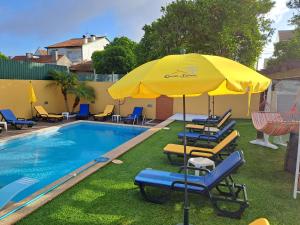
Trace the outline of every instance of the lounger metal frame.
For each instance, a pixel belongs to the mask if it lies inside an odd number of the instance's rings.
[[[188,185],[203,188],[203,191],[195,191],[187,190],[191,193],[199,194],[208,197],[213,207],[217,213],[217,215],[236,219],[240,219],[242,215],[245,210],[249,205],[247,194],[246,186],[243,184],[239,184],[235,183],[231,175],[232,173],[236,172],[239,167],[244,164],[245,160],[242,160],[241,164],[224,175],[220,180],[216,181],[214,186],[210,188],[200,183],[187,182]],[[179,184],[184,184],[184,180],[179,180],[173,182],[170,189],[164,186],[153,185],[149,184],[146,185],[135,182],[135,184],[139,186],[140,192],[142,196],[146,201],[158,204],[161,204],[165,202],[164,200],[160,200],[156,198],[149,195],[145,190],[146,186],[158,187],[166,189],[170,191],[184,191],[184,188],[178,188],[174,185]],[[221,208],[220,204],[218,204],[223,202],[237,205],[239,209],[231,211]],[[187,169],[192,170],[197,170],[206,172],[210,172],[207,169],[191,167],[187,167]],[[218,193],[217,195],[212,192],[215,189]]]

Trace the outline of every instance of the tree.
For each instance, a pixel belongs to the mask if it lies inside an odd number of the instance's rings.
[[[298,0],[291,0],[287,2],[287,6],[291,9],[295,9],[296,11],[296,12],[292,18],[291,17],[290,23],[298,26],[299,28],[300,24],[300,1]]]
[[[72,113],[74,113],[75,109],[79,104],[81,99],[85,99],[89,101],[94,101],[96,97],[94,88],[90,86],[87,86],[85,82],[79,82],[75,87],[70,90],[69,89],[69,93],[71,93],[75,95],[74,103],[73,104],[72,109]]]
[[[268,13],[274,4],[271,0],[187,0],[177,0],[162,8],[163,16],[149,25],[144,26],[145,33],[139,44],[137,51],[138,64],[140,64],[170,54],[178,54],[184,48],[187,53],[194,52],[204,54],[210,54],[224,56],[238,61],[249,66],[253,67],[264,46],[269,39],[273,31],[271,27],[271,21],[264,16]]]
[[[8,57],[4,55],[4,54],[0,52],[0,59],[8,59]]]
[[[277,64],[281,64],[283,62],[290,60],[300,60],[300,1],[298,0],[290,0],[287,4],[288,7],[296,10],[296,14],[294,14],[290,21],[291,24],[296,26],[296,27],[293,33],[293,37],[289,40],[287,41],[283,41],[279,42],[274,45],[274,52],[272,57],[268,62],[267,67],[269,68]]]
[[[106,48],[113,46],[121,46],[128,49],[129,51],[130,49],[133,53],[135,52],[137,47],[137,43],[133,41],[128,38],[123,36],[124,37],[120,37],[114,38],[114,39]]]
[[[96,71],[96,73],[105,74],[117,73],[118,74],[124,74],[128,72],[133,69],[136,65],[136,55],[135,53],[137,44],[126,37],[119,37],[121,38],[116,38],[108,45],[107,45],[103,51],[95,51],[92,56],[93,65]]]
[[[49,71],[49,74],[54,81],[54,83],[49,84],[51,85],[55,85],[59,86],[62,94],[63,95],[66,109],[67,112],[70,112],[69,108],[68,99],[68,92],[69,94],[70,90],[73,90],[78,83],[78,78],[76,74],[74,73],[63,72],[63,71],[62,71],[53,70]]]

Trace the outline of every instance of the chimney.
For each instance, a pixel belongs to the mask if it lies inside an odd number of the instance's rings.
[[[83,35],[82,37],[84,41],[84,44],[87,44],[88,43],[88,39],[86,35]]]
[[[54,64],[55,63],[58,61],[58,51],[57,50],[53,50],[52,52],[51,50],[51,60]]]
[[[91,35],[91,42],[95,41],[96,40],[96,36],[95,35]]]
[[[32,59],[33,57],[33,53],[26,53],[26,59]]]

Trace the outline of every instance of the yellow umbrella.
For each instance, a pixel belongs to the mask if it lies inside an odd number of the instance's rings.
[[[136,68],[110,87],[108,91],[114,99],[122,99],[127,97],[140,98],[156,98],[161,95],[165,95],[171,97],[183,97],[184,145],[185,188],[184,209],[184,225],[189,225],[188,212],[189,208],[187,186],[187,158],[186,154],[185,101],[185,96],[197,96],[206,93],[212,96],[218,95],[235,94],[249,94],[249,99],[248,104],[250,104],[250,97],[252,93],[257,93],[265,91],[268,87],[271,81],[267,78],[253,70],[232,60],[223,57],[207,55],[193,54],[185,54],[183,55],[170,55],[157,60],[151,61]]]
[[[133,70],[112,86],[108,90],[111,96],[116,99],[121,99],[126,97],[141,98],[155,98],[164,95],[171,97],[178,97],[183,95],[188,96],[196,96],[204,93],[208,93],[213,96],[217,95],[232,94],[258,93],[263,91],[270,85],[270,79],[243,65],[227,58],[217,56],[194,54],[186,54],[184,55],[172,55],[164,57],[160,59],[149,62]]]
[[[29,87],[29,101],[31,105],[31,113],[33,117],[32,107],[32,104],[36,102],[37,100],[37,99],[33,86],[31,81],[30,80]]]

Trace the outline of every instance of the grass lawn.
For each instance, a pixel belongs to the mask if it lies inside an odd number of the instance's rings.
[[[133,183],[134,176],[141,170],[145,168],[152,168],[173,171],[178,171],[178,167],[169,165],[166,157],[162,152],[162,148],[168,143],[177,143],[177,132],[182,131],[182,123],[176,122],[170,125],[170,130],[162,130],[134,148],[120,158],[124,163],[119,165],[111,164],[100,170],[18,223],[19,225],[50,224],[60,225],[65,224],[71,225],[80,224],[90,225],[95,224],[134,225],[174,225],[182,221],[183,193],[174,193],[169,201],[161,205],[144,202],[138,190]],[[241,220],[230,219],[216,216],[211,205],[207,199],[196,195],[190,195],[190,222],[195,225],[203,225],[246,224],[259,217],[267,217],[272,225],[295,225],[300,224],[300,200],[292,200],[293,176],[283,171],[284,149],[272,150],[248,144],[257,135],[249,120],[242,120],[237,123],[237,128],[240,132],[239,147],[245,154],[246,163],[234,177],[237,183],[246,183],[250,205],[245,212]]]

